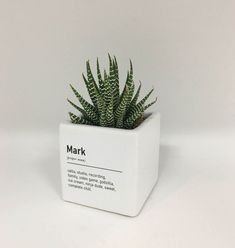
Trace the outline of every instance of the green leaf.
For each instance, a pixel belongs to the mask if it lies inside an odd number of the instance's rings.
[[[130,59],[130,71],[128,81],[126,83],[128,86],[129,87],[133,81],[133,69],[132,62]]]
[[[118,103],[119,95],[119,85],[118,72],[118,68],[116,63],[115,65],[115,60],[112,60],[111,56],[109,54],[109,84],[110,82],[111,91],[113,98],[114,106],[116,107]]]
[[[119,90],[119,73],[118,64],[115,56],[114,55],[114,60],[113,65],[114,63],[115,78],[115,89],[116,87],[114,98],[114,105],[117,106],[120,93]]]
[[[75,104],[70,100],[67,98],[67,100],[72,106],[78,110],[81,114],[86,115],[86,114],[85,110],[81,108]]]
[[[100,96],[98,100],[99,117],[99,122],[100,126],[107,126],[106,119],[106,106],[104,101]]]
[[[133,81],[132,81],[130,86],[130,90],[129,91],[127,100],[126,105],[126,109],[127,111],[129,107],[134,93],[135,85]]]
[[[121,128],[123,127],[123,121],[126,111],[126,106],[129,94],[130,88],[129,90],[127,85],[126,84],[124,91],[123,90],[123,95],[121,100],[115,112],[116,127]]]
[[[79,101],[86,113],[89,117],[91,119],[98,120],[98,116],[97,113],[96,108],[84,99],[70,83],[70,86],[74,93],[78,99]]]
[[[133,113],[135,110],[136,106],[138,107],[143,106],[144,109],[144,105],[146,101],[152,93],[154,89],[150,89],[152,90],[140,101],[139,101],[137,105],[133,105],[128,109],[128,115],[134,114]]]
[[[104,79],[103,81],[102,77],[99,64],[98,57],[97,60],[97,73],[99,85],[99,91],[102,97],[104,97],[105,92],[104,83]]]
[[[106,112],[106,120],[107,126],[114,126],[115,123],[113,109],[113,101],[111,100],[107,107]]]
[[[131,60],[130,61],[130,73],[128,70],[127,75],[127,77],[123,92],[122,93],[120,98],[120,102],[122,100],[126,86],[129,90],[128,91],[129,96],[126,103],[128,104],[126,105],[129,105],[133,95],[134,91],[133,73],[133,68]]]
[[[129,106],[127,110],[127,116],[130,112],[132,108],[133,110],[133,108],[136,104],[140,93],[141,87],[141,81],[139,85],[139,86],[135,94],[135,95],[132,100],[130,104],[129,105]]]
[[[154,91],[153,87],[148,94],[139,102],[143,105],[152,93]]]
[[[157,102],[157,97],[155,100],[144,107],[144,110],[148,109],[148,108]]]
[[[97,115],[91,115],[89,112],[89,114],[83,109],[78,106],[68,99],[67,100],[68,102],[81,113],[84,117],[86,119],[94,123],[94,124],[98,124],[99,119],[98,119]]]
[[[82,75],[87,89],[91,99],[92,104],[88,102],[70,85],[74,93],[82,106],[78,106],[68,99],[68,102],[81,113],[81,117],[70,113],[70,118],[73,123],[78,123],[93,124],[95,125],[130,129],[136,127],[143,121],[144,111],[154,104],[157,100],[157,99],[147,105],[146,103],[153,91],[153,89],[139,101],[138,99],[140,94],[141,86],[141,82],[136,92],[135,91],[135,84],[133,78],[133,68],[131,59],[130,61],[130,67],[127,73],[127,76],[123,90],[120,93],[119,82],[119,70],[117,60],[115,56],[111,57],[108,53],[109,61],[109,74],[104,69],[104,74],[102,77],[98,57],[96,65],[97,73],[97,84],[92,73],[89,61],[86,62],[87,76]]]
[[[76,116],[76,115],[70,112],[69,113],[70,119],[72,123],[77,124],[85,124],[92,125],[92,124],[91,122],[87,120],[83,117]]]
[[[124,127],[127,128],[133,128],[135,127],[135,123],[138,119],[142,117],[144,112],[144,108],[142,104],[138,104],[133,107],[133,111],[129,116],[124,122]]]
[[[110,84],[108,75],[107,74],[105,70],[104,72],[104,96],[103,98],[106,104],[106,106],[108,105],[112,98],[112,92]]]
[[[133,73],[133,69],[131,59],[130,62],[130,73],[128,70],[127,77],[124,89],[120,98],[120,101],[118,106],[115,112],[115,116],[116,122],[117,127],[123,127],[123,120],[126,114],[126,112],[131,101],[134,91]]]
[[[131,102],[130,107],[134,105],[136,105],[140,92],[141,88],[141,83],[140,81],[139,86],[136,92],[136,93]]]
[[[87,80],[83,74],[83,78],[86,85],[88,92],[93,103],[96,108],[97,106],[97,99],[99,92],[99,90],[92,73],[90,66],[89,61],[86,62],[87,72]]]

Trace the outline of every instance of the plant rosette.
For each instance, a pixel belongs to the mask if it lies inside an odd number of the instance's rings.
[[[118,69],[116,58],[112,59],[109,55],[109,74],[105,72],[103,78],[101,75],[98,60],[97,61],[97,72],[99,84],[96,84],[90,68],[89,62],[87,62],[87,78],[83,75],[84,80],[90,96],[92,103],[87,102],[71,85],[73,91],[81,104],[81,107],[69,100],[67,101],[80,112],[79,116],[69,112],[71,121],[60,124],[60,152],[61,170],[62,196],[65,201],[76,203],[95,208],[130,216],[134,216],[138,215],[157,181],[158,175],[159,148],[160,134],[160,113],[155,113],[145,114],[145,110],[155,103],[156,100],[145,105],[147,100],[153,91],[152,89],[142,100],[138,101],[141,85],[140,84],[134,95],[135,84],[133,80],[133,70],[131,61],[126,81],[123,91],[120,93]]]

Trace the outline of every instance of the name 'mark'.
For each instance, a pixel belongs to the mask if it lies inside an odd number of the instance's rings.
[[[85,149],[82,147],[78,148],[71,146],[73,145],[68,146],[70,145],[67,145],[67,153],[70,153],[80,155],[86,156]]]

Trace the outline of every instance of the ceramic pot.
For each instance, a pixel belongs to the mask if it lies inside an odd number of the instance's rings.
[[[158,175],[159,146],[160,136],[160,113],[150,115],[136,128],[131,130],[85,125],[77,125],[69,122],[60,124],[60,152],[61,168],[62,190],[62,198],[66,201],[81,204],[87,206],[117,213],[129,216],[137,216],[157,181]]]

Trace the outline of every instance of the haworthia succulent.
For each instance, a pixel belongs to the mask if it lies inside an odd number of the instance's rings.
[[[72,123],[77,124],[85,124],[90,125],[93,123],[89,121],[82,116],[77,116],[74,114],[70,112],[69,111],[69,115]]]
[[[127,109],[133,95],[134,89],[133,74],[133,68],[131,60],[130,61],[130,71],[127,72],[127,76],[126,81],[123,92],[122,93],[120,97],[119,103],[123,97],[125,88],[127,87],[129,90],[128,92],[129,96],[126,103],[127,103]]]
[[[117,106],[120,93],[119,86],[119,73],[118,64],[115,56],[114,55],[114,60],[113,65],[114,63],[115,79],[115,94],[113,98],[114,98],[114,106]]]
[[[115,86],[114,88],[115,80],[115,69],[114,64],[109,54],[109,78],[111,87],[114,93]]]
[[[96,119],[97,121],[98,116],[96,108],[85,100],[76,90],[71,84],[70,86],[72,89],[74,93],[78,99],[83,108],[87,115],[89,115],[91,119]]]
[[[126,85],[123,91],[123,95],[121,100],[114,114],[116,122],[116,126],[119,128],[122,128],[123,126],[123,119],[125,115],[126,111],[126,105],[128,98],[130,89],[129,89],[127,85]]]
[[[155,100],[148,104],[144,107],[144,110],[148,109],[148,108],[157,102],[157,97]]]
[[[85,119],[90,120],[88,121],[95,123],[93,124],[97,124],[99,123],[99,119],[97,115],[95,114],[88,113],[83,109],[78,106],[68,99],[66,100],[75,108],[83,115]]]
[[[131,109],[131,105],[132,106],[136,105],[140,92],[141,88],[141,83],[140,81],[139,86],[131,102],[130,107]]]
[[[131,114],[135,111],[136,107],[144,106],[145,103],[149,97],[152,93],[154,89],[151,89],[149,93],[144,97],[143,98],[142,100],[138,102],[138,104],[130,106],[132,107],[130,109],[129,107],[128,114]]]
[[[97,73],[99,86],[99,90],[102,97],[104,97],[105,92],[104,81],[102,78],[102,77],[99,64],[98,57],[97,59]]]
[[[105,102],[101,96],[99,95],[97,100],[99,101],[97,101],[99,116],[99,125],[102,126],[106,126],[106,106]]]
[[[128,116],[129,117],[125,120],[124,125],[124,127],[128,129],[134,127],[136,121],[143,116],[144,111],[144,107],[141,105],[135,105],[134,109],[132,114]]]
[[[152,93],[154,90],[155,89],[151,89],[149,93],[139,102],[142,104],[144,104],[149,97]]]
[[[141,88],[141,83],[134,95],[135,85],[133,78],[133,67],[130,59],[130,68],[127,74],[127,78],[122,93],[120,94],[119,72],[117,60],[115,56],[112,58],[109,54],[109,74],[104,70],[104,76],[102,77],[98,58],[97,61],[97,71],[98,85],[96,82],[92,73],[89,61],[86,62],[87,77],[83,76],[84,81],[92,102],[92,104],[86,101],[71,84],[70,85],[73,91],[81,105],[81,107],[77,105],[68,99],[68,102],[76,109],[80,112],[79,116],[69,112],[69,115],[72,123],[77,124],[97,125],[111,127],[131,129],[136,127],[143,121],[144,111],[154,104],[158,100],[156,99],[146,105],[145,103],[152,93],[153,89],[143,98],[137,103]]]
[[[135,87],[135,85],[133,81],[132,81],[130,85],[128,96],[126,104],[126,109],[129,109],[132,98],[134,93]]]
[[[104,72],[104,94],[103,98],[106,104],[106,106],[107,106],[112,98],[112,90],[111,88],[109,76],[107,74],[105,70]]]
[[[86,62],[87,70],[87,80],[83,74],[83,77],[84,81],[87,87],[88,92],[92,101],[95,107],[96,106],[97,108],[97,98],[99,93],[99,89],[96,83],[92,73],[91,70],[90,66],[89,61]]]
[[[113,100],[111,100],[107,107],[106,112],[106,120],[107,126],[111,127],[114,126],[115,122],[113,110]]]
[[[119,82],[118,67],[114,59],[113,60],[109,54],[109,81],[111,89],[111,90],[113,101],[114,106],[117,107],[118,102],[119,98]]]

